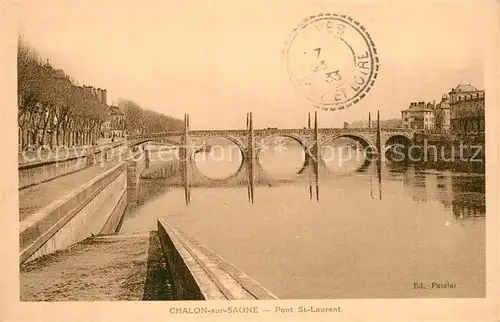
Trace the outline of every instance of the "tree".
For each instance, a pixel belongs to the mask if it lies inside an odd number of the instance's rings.
[[[33,126],[37,123],[40,115],[40,107],[43,97],[46,79],[45,78],[44,68],[37,52],[30,48],[23,38],[19,36],[18,43],[18,55],[17,59],[18,69],[18,99],[19,103],[18,112],[18,124],[23,133],[30,128],[33,130]],[[35,133],[29,132],[28,135],[36,139]],[[23,149],[28,141],[28,140],[23,141]]]
[[[29,144],[41,146],[48,142],[51,147],[60,145],[87,144],[95,141],[99,137],[101,125],[108,119],[108,106],[98,101],[94,94],[81,87],[68,75],[63,70],[53,68],[48,62],[44,63],[36,51],[21,36],[18,40],[18,125],[21,132],[21,148],[24,149]],[[125,129],[130,133],[140,133],[178,130],[182,129],[182,122],[159,113],[142,109],[139,105],[132,101],[121,100],[120,104],[125,113],[125,122],[118,125],[120,129]]]
[[[124,111],[125,117],[125,129],[127,133],[132,134],[137,134],[145,132],[145,127],[143,115],[143,109],[139,105],[132,101],[126,100],[120,100],[118,106]]]
[[[60,97],[61,101],[55,111],[54,129],[56,138],[56,145],[58,146],[67,144],[67,134],[69,118],[80,98],[80,87],[74,85],[70,82],[65,82],[61,84],[60,91]],[[62,135],[62,142],[60,141]]]
[[[132,101],[120,99],[118,106],[125,112],[125,128],[128,134],[151,133],[173,131],[179,131],[183,129],[183,123],[182,121],[157,112],[141,108],[138,104]]]

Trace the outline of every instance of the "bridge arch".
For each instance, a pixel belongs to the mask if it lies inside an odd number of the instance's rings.
[[[402,134],[395,134],[390,136],[385,142],[384,149],[384,155],[386,159],[395,162],[401,162],[407,160],[408,156],[409,149],[412,144],[412,140],[406,135]]]
[[[262,142],[257,142],[257,148],[255,152],[255,158],[259,167],[265,172],[267,172],[262,165],[260,155],[265,149],[265,142],[271,140],[275,138],[281,137],[290,139],[299,144],[305,156],[303,164],[299,170],[296,174],[302,173],[307,167],[309,163],[309,158],[307,157],[309,148],[306,140],[300,136],[288,133],[274,133],[272,134],[266,135],[256,138]]]
[[[152,137],[154,138],[149,138],[139,139],[134,141],[129,144],[130,147],[137,145],[138,145],[149,142],[168,143],[174,146],[180,146],[181,144],[180,142],[170,139],[166,138],[162,138]]]
[[[247,156],[247,152],[243,145],[237,138],[227,135],[214,134],[213,136],[204,136],[199,138],[193,137],[195,139],[205,142],[211,139],[219,138],[221,139],[225,139],[234,144],[237,148],[238,152],[241,156],[241,161],[236,171],[228,176],[221,178],[217,178],[211,177],[202,172],[199,168],[196,163],[196,154],[201,152],[203,152],[195,148],[191,147],[189,151],[189,162],[191,165],[192,169],[194,169],[198,175],[209,181],[220,182],[230,181],[239,175],[242,171],[245,165],[245,160]]]
[[[375,149],[375,145],[373,141],[368,137],[363,134],[359,133],[341,133],[332,137],[329,141],[332,142],[340,138],[344,137],[352,139],[361,144],[363,148],[371,147]]]
[[[215,135],[211,136],[206,136],[198,138],[197,137],[193,137],[193,139],[197,139],[201,141],[205,141],[216,138],[220,138],[228,140],[236,146],[244,159],[246,158],[247,154],[246,149],[242,143],[237,138],[227,135]],[[191,158],[193,158],[195,154],[196,153],[197,153],[196,149],[192,149],[191,148],[190,153]]]
[[[265,135],[261,137],[256,138],[258,139],[262,139],[260,140],[265,141],[275,138],[280,137],[288,138],[293,140],[299,144],[304,150],[305,153],[307,149],[307,144],[305,139],[299,135],[292,134],[288,133],[272,133],[274,134]]]
[[[408,147],[412,144],[412,141],[407,135],[403,134],[395,134],[388,137],[385,143],[385,147],[389,147],[396,144],[400,144],[404,145]]]
[[[177,141],[170,139],[162,139],[156,138],[148,141],[150,143],[154,143],[165,144],[170,145],[176,147],[180,147],[181,143]]]
[[[361,133],[354,133],[339,133],[334,135],[330,137],[322,137],[322,141],[320,146],[321,150],[320,157],[320,161],[324,166],[328,168],[328,162],[326,154],[326,148],[329,147],[333,148],[333,142],[338,139],[343,138],[348,138],[353,140],[361,145],[362,149],[362,161],[358,169],[354,171],[362,171],[360,170],[366,168],[372,163],[373,157],[377,152],[376,146],[372,138]],[[329,169],[332,171],[337,172],[331,169]]]

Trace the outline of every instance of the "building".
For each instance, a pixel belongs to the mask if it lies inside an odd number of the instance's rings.
[[[452,133],[465,135],[468,134],[473,134],[484,133],[485,124],[485,95],[484,90],[480,90],[469,84],[467,85],[459,85],[451,90],[449,93],[450,115],[450,129]]]
[[[436,106],[434,111],[435,121],[435,132],[445,134],[450,132],[450,109],[449,98],[447,94],[443,94],[442,99]]]
[[[88,93],[92,95],[97,101],[103,104],[107,105],[107,89],[95,88],[93,86],[89,86],[83,85],[84,90]]]
[[[111,138],[123,138],[125,135],[125,116],[123,112],[117,107],[115,106],[109,106],[109,118],[110,122],[109,126],[110,128],[109,132]]]
[[[111,138],[111,112],[109,108],[107,108],[106,119],[101,125],[101,138]]]
[[[435,105],[432,103],[426,103],[422,101],[420,102],[411,102],[409,108],[402,111],[402,124],[403,128],[405,128],[423,131],[433,131],[435,126],[435,120],[434,111]]]
[[[106,121],[101,124],[100,133],[101,138],[112,138],[111,127],[111,111],[107,104],[107,89],[95,88],[93,86],[89,86],[83,85],[83,90],[87,93],[91,95],[100,103],[104,104],[107,108],[107,114]]]

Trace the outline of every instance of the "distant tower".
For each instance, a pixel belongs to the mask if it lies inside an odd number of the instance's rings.
[[[102,94],[102,103],[106,105],[107,105],[107,91],[106,89],[102,89],[101,96]]]

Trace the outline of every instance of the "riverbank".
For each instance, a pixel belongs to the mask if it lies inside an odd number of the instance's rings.
[[[156,230],[144,233],[102,236],[90,238],[64,250],[43,257],[21,266],[20,273],[20,301],[110,301],[169,300],[173,298],[171,278],[167,270]]]
[[[386,159],[413,165],[417,169],[432,169],[438,171],[452,171],[456,173],[464,173],[485,174],[486,155],[484,137],[478,136],[463,137],[439,135],[428,135],[416,134],[413,143],[401,150],[401,147],[396,147],[387,151],[386,155]]]

